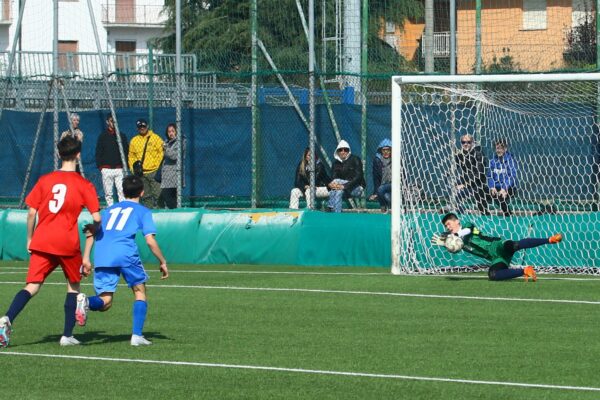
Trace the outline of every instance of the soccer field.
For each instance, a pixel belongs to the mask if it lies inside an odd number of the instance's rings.
[[[490,282],[481,274],[437,276],[392,276],[385,269],[171,265],[171,278],[160,282],[156,265],[149,266],[149,312],[144,334],[155,344],[141,349],[129,346],[132,296],[126,286],[120,286],[112,309],[106,313],[90,313],[87,326],[75,329],[75,335],[85,345],[63,348],[57,344],[62,330],[65,285],[61,273],[56,271],[15,322],[10,347],[0,350],[3,396],[9,398],[46,399],[78,398],[227,399],[596,399],[600,398],[598,324],[600,317],[600,279],[592,276],[542,275],[537,283],[525,283],[521,280]],[[27,263],[1,262],[0,267],[0,313],[4,311],[24,281]],[[91,295],[93,289],[88,279],[81,290]]]

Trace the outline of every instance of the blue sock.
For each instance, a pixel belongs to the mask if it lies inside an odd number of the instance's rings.
[[[518,241],[518,248],[519,250],[532,248],[547,244],[549,244],[549,239],[547,238],[526,238]]]
[[[133,305],[133,334],[141,336],[146,318],[147,312],[147,301],[136,300]]]
[[[506,280],[511,279],[522,276],[523,274],[523,269],[510,269],[506,268],[508,269],[502,269],[495,271],[495,275],[493,280],[497,281],[500,280]]]
[[[73,329],[75,325],[75,313],[77,301],[77,297],[78,293],[67,293],[65,300],[64,306],[65,318],[63,336],[69,337],[73,335]]]
[[[104,306],[104,301],[98,296],[91,296],[93,297],[88,297],[89,310],[93,311],[101,311]]]
[[[7,316],[12,324],[18,315],[24,308],[28,302],[32,297],[28,291],[23,289],[16,294],[8,310],[5,315]]]

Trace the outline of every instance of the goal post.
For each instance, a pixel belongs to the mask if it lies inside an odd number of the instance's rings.
[[[541,271],[586,273],[599,273],[600,267],[600,73],[553,74],[427,76],[417,75],[392,77],[391,135],[392,139],[392,214],[391,229],[392,273],[436,273],[448,271],[476,269],[486,262],[464,252],[453,254],[430,244],[431,235],[444,231],[441,221],[446,212],[456,212],[463,221],[471,222],[487,235],[516,240],[526,237],[547,237],[557,232],[564,233],[565,241],[557,246],[544,246],[515,253],[513,265],[531,264]]]

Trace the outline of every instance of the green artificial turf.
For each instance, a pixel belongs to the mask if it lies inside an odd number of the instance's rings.
[[[482,274],[440,276],[392,276],[382,269],[358,268],[305,268],[278,266],[210,266],[172,265],[170,279],[161,282],[156,266],[148,266],[151,279],[148,285],[149,306],[145,334],[155,344],[139,349],[130,346],[132,293],[122,285],[115,296],[113,308],[107,313],[90,313],[87,326],[75,329],[75,336],[85,344],[61,349],[58,343],[62,329],[65,286],[60,271],[56,271],[15,322],[10,347],[0,350],[2,370],[2,390],[5,397],[35,399],[87,398],[218,399],[600,399],[600,391],[511,386],[515,384],[600,388],[599,373],[600,346],[597,341],[600,312],[599,277],[541,276],[537,283],[525,283],[520,279],[504,282],[488,282]],[[25,278],[26,263],[2,262],[0,266],[0,313],[4,312]],[[89,280],[84,282],[83,291],[92,294]],[[445,380],[477,381],[471,383]]]

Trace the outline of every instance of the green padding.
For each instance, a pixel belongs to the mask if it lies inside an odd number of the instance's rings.
[[[158,232],[157,239],[169,263],[294,265],[315,266],[365,266],[390,267],[390,215],[345,213],[339,214],[314,211],[270,210],[228,211],[212,211],[200,209],[184,209],[175,211],[153,211]],[[527,251],[527,264],[560,267],[600,267],[600,213],[545,215],[531,217],[470,217],[471,221],[492,236],[501,223],[504,238],[516,240],[526,237],[547,237],[556,232],[563,232],[566,241],[556,246],[544,246]],[[420,233],[403,235],[413,239],[416,256],[427,268],[425,253],[429,253],[438,266],[455,266],[480,264],[484,261],[462,252],[453,256],[442,249],[428,244],[432,233],[443,231],[438,213],[410,215],[407,219],[413,224],[412,231]],[[0,253],[3,260],[28,260],[26,248],[26,210],[5,210],[0,213]],[[146,246],[144,237],[138,236],[137,241],[144,262],[157,262]],[[80,228],[92,218],[85,212],[79,219]],[[521,252],[514,257],[514,263],[519,263],[522,256]],[[531,234],[527,235],[531,223]]]
[[[0,241],[0,245],[2,245],[2,250],[1,252],[3,260],[29,260],[29,255],[26,248],[27,246],[26,230],[27,210],[5,210],[0,221],[1,225],[0,231],[2,234],[2,238]]]
[[[390,214],[326,213],[310,211],[303,214],[297,265],[311,266],[364,266],[389,267],[391,262],[390,225]]]
[[[238,212],[217,211],[203,212],[197,235],[197,244],[199,252],[198,263],[203,264],[269,264],[292,265],[298,264],[298,247],[302,221],[306,213],[299,211],[287,211],[262,210],[258,211]]]
[[[156,210],[153,211],[153,219],[155,223],[157,231],[156,238],[164,254],[167,259],[168,263],[195,263],[199,256],[199,246],[194,242],[197,242],[199,221],[202,213],[195,209],[184,209],[176,211]],[[145,262],[157,263],[156,259],[149,249],[143,236],[138,232],[136,239],[142,260]]]

